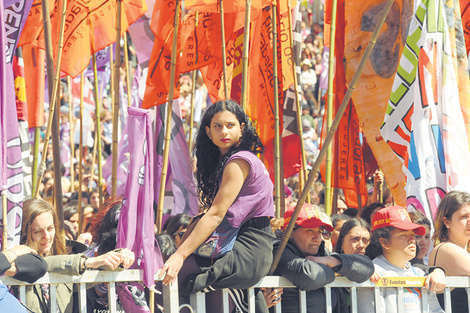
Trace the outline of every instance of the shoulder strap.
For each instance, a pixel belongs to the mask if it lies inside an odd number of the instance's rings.
[[[445,243],[441,243],[438,247],[434,256],[433,265],[434,266],[436,266],[436,262],[435,264],[439,250]]]

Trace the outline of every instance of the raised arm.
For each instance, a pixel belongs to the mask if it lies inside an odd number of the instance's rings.
[[[176,280],[176,279],[185,259],[190,255],[209,237],[222,221],[226,213],[237,197],[250,171],[250,166],[247,161],[240,159],[229,161],[225,167],[219,189],[210,208],[207,212],[200,220],[193,231],[178,249],[165,263],[161,271],[161,277],[165,276],[162,283],[166,285]]]

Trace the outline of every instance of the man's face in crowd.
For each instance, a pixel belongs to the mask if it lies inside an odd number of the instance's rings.
[[[323,239],[322,234],[323,229],[319,227],[315,228],[308,228],[300,227],[293,231],[291,237],[296,245],[304,256],[313,256],[317,254],[321,243]]]

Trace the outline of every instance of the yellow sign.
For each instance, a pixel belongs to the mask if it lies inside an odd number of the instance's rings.
[[[421,287],[424,285],[425,277],[383,277],[379,279],[379,280],[376,284],[376,286],[381,287]]]

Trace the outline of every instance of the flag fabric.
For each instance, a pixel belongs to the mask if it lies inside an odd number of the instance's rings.
[[[428,218],[433,219],[440,201],[446,192],[457,189],[469,191],[470,173],[468,166],[470,159],[468,140],[461,108],[457,74],[453,64],[451,43],[445,10],[441,1],[419,1],[411,21],[405,47],[395,79],[381,130],[383,137],[403,165],[402,169],[406,176],[406,193],[408,210],[418,210],[424,212]]]
[[[61,69],[64,74],[75,77],[81,73],[88,65],[92,54],[115,42],[116,38],[116,15],[117,3],[109,0],[93,0],[89,1],[77,0],[72,0],[67,3],[67,9],[68,15],[65,22]],[[128,26],[134,22],[144,14],[147,10],[145,1],[139,0],[122,0],[121,31],[121,35],[127,30]],[[25,26],[25,38],[23,43],[33,43],[44,49],[44,42],[42,26],[37,24],[29,26],[29,24]],[[51,23],[52,29],[58,30],[60,27],[59,15],[55,13],[57,9],[53,7],[51,18]],[[52,41],[54,49],[54,58],[57,58],[57,52],[59,39],[56,33],[52,31]],[[35,20],[43,20],[35,12]],[[40,6],[35,6],[34,10],[41,11]]]
[[[24,63],[22,55],[21,48],[17,49],[12,63],[13,65],[14,82],[15,90],[15,97],[17,112],[18,119],[22,121],[28,121],[28,107],[26,101],[26,91],[25,78]]]
[[[7,216],[2,216],[2,222],[6,218],[8,226],[8,243],[2,243],[2,246],[11,246],[19,244],[21,231],[22,204],[24,198],[23,177],[21,153],[21,145],[19,135],[17,114],[16,114],[14,78],[12,64],[6,64],[7,46],[7,39],[5,31],[5,27],[1,27],[0,32],[0,62],[2,62],[0,69],[0,171],[1,187],[2,193],[6,192],[7,198]],[[3,0],[0,3],[0,25],[5,25],[4,8]]]
[[[217,13],[220,12],[220,1],[216,0],[185,0],[185,7],[189,10],[203,12],[213,12]],[[233,0],[231,1],[224,1],[224,12],[227,13],[240,12],[245,11],[246,5],[246,0]],[[275,4],[275,0],[256,0],[251,2],[251,8],[257,10],[262,9],[267,6]]]
[[[128,128],[129,137],[134,139],[129,142],[129,150],[132,154],[123,202],[118,225],[117,234],[117,242],[116,246],[120,248],[127,248],[133,251],[136,256],[135,268],[144,269],[144,274],[143,281],[146,286],[150,287],[154,285],[154,276],[158,268],[164,264],[160,253],[155,252],[154,224],[155,220],[154,211],[154,169],[155,163],[151,111],[142,109],[129,107],[128,110],[129,115]]]
[[[470,1],[466,0],[460,0],[461,18],[464,33],[465,43],[466,53],[467,57],[470,57]],[[470,64],[468,68],[470,71]]]
[[[331,179],[333,187],[342,189],[345,195],[347,207],[357,208],[365,206],[367,202],[367,197],[366,180],[362,150],[361,130],[359,121],[353,101],[349,101],[348,105],[342,117],[332,143],[332,154],[333,158],[332,163]],[[336,115],[347,90],[345,69],[343,65],[344,53],[344,38],[346,22],[345,18],[344,1],[337,2],[337,15],[335,45],[335,74],[333,86],[333,99],[332,116]],[[322,144],[326,137],[327,113],[328,108],[326,108],[322,125]],[[327,38],[326,42],[330,45],[329,30],[332,21],[326,19],[325,32]],[[326,177],[326,170],[323,162],[321,169],[322,177]],[[326,10],[324,14],[329,14],[330,10]]]
[[[182,213],[188,214],[194,216],[198,213],[198,202],[195,183],[192,171],[193,167],[184,132],[181,117],[179,100],[173,101],[173,108],[171,128],[171,137],[169,155],[168,172],[166,184],[163,213],[174,215]],[[156,204],[159,200],[158,197],[160,189],[160,179],[163,161],[163,151],[165,131],[164,124],[166,120],[166,105],[157,107],[156,126],[158,136],[156,150],[157,151],[156,158],[155,176],[157,178],[155,186]]]
[[[29,44],[22,46],[22,50],[24,57],[24,64],[26,97],[26,101],[28,108],[28,125],[30,128],[37,127],[41,127],[45,125],[44,114],[45,83],[45,51]]]
[[[4,24],[6,36],[6,57],[7,63],[11,63],[17,46],[19,41],[20,35],[24,27],[31,8],[34,0],[11,0],[13,1],[8,1],[8,3],[4,10],[5,17]]]
[[[408,26],[413,12],[412,2],[407,0],[396,0],[393,5],[386,19],[370,57],[365,66],[360,79],[357,83],[352,97],[364,136],[368,139],[369,145],[377,159],[379,166],[383,172],[396,204],[406,206],[405,183],[405,176],[401,171],[397,171],[401,164],[383,139],[379,129],[383,121],[383,115],[386,109],[386,105],[393,83],[393,77],[397,71],[400,56],[405,45]],[[346,73],[346,85],[349,85],[356,72],[385,4],[374,0],[364,1],[345,1],[345,18],[347,22],[345,26],[345,44],[343,61]],[[330,19],[331,14],[325,13],[325,23]],[[325,10],[329,8],[329,2],[327,2]]]

